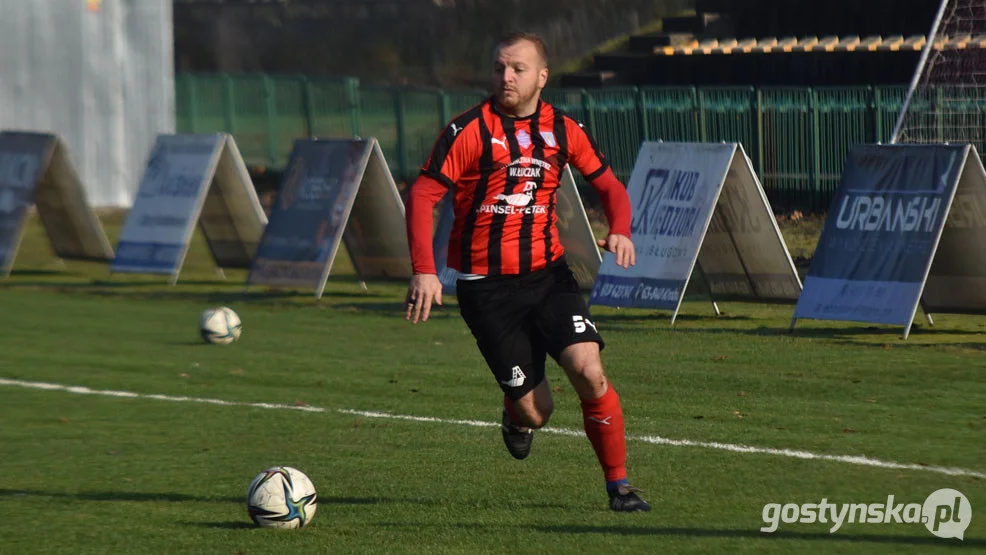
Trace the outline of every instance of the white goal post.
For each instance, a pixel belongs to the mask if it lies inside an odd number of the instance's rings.
[[[986,150],[986,0],[942,0],[930,29],[893,132],[891,143],[929,143],[974,144],[979,152]]]

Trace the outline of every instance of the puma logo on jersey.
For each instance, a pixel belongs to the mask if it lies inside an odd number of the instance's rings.
[[[514,366],[512,369],[512,376],[510,380],[505,381],[501,381],[501,383],[509,387],[519,387],[523,385],[527,377],[519,366]]]
[[[491,143],[500,145],[502,147],[506,150],[510,150],[509,149],[505,141],[505,136],[501,139],[496,139],[495,137],[491,137]]]
[[[453,132],[453,137],[457,136],[458,132],[459,132],[464,128],[458,127],[455,123],[451,123],[451,128]]]

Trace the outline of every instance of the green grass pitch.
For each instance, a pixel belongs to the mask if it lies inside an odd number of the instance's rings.
[[[309,292],[244,288],[242,271],[217,279],[202,238],[197,236],[177,287],[158,276],[110,275],[105,265],[54,260],[36,218],[31,220],[12,277],[0,285],[0,421],[0,553],[679,553],[927,553],[986,550],[986,450],[986,358],[983,317],[939,315],[933,328],[921,321],[906,342],[895,327],[804,321],[788,334],[793,306],[725,303],[718,319],[702,298],[688,299],[674,328],[662,312],[594,308],[595,319],[608,344],[603,360],[623,402],[627,425],[630,477],[655,508],[647,514],[611,514],[597,461],[581,431],[579,401],[557,367],[548,368],[557,406],[550,425],[562,433],[537,432],[531,457],[522,463],[508,456],[496,427],[501,396],[457,311],[453,297],[423,325],[412,326],[401,318],[402,284],[369,283],[363,292],[346,260],[339,261],[321,302]],[[935,538],[922,524],[848,523],[832,534],[827,524],[781,524],[774,534],[759,532],[766,503],[878,503],[893,495],[901,503],[920,503],[941,487],[960,490],[972,504],[972,519],[964,540]],[[247,517],[243,496],[254,474],[271,465],[292,465],[311,476],[321,499],[312,525],[300,531],[258,530]],[[205,346],[195,329],[200,310],[220,303],[231,307],[243,318],[243,336],[232,346]],[[141,395],[93,394],[20,386],[30,381]],[[785,226],[793,250],[811,248],[811,233]],[[768,450],[798,450],[832,458],[796,458]],[[866,456],[886,466],[855,464],[843,456]],[[739,452],[711,444],[757,446],[761,452]],[[114,245],[120,221],[105,218]],[[419,419],[377,418],[366,413],[428,417]],[[965,468],[964,476],[941,473],[937,467]]]

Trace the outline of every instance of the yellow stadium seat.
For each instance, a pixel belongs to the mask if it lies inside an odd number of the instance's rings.
[[[904,37],[901,35],[892,35],[890,36],[884,37],[880,44],[877,46],[877,50],[882,51],[899,51],[904,42]]]
[[[775,37],[765,37],[757,40],[754,46],[751,50],[752,52],[763,53],[768,53],[777,47],[778,41]]]
[[[971,40],[971,34],[958,34],[950,37],[945,37],[940,41],[936,41],[935,48],[954,49],[964,49],[968,47]]]
[[[712,53],[719,54],[731,54],[737,47],[739,43],[737,39],[733,38],[720,39],[717,47],[713,49]]]
[[[833,51],[838,43],[839,41],[839,37],[833,35],[829,35],[824,37],[819,40],[817,47],[818,49],[826,51]]]
[[[899,35],[886,36],[872,35],[861,37],[857,35],[844,36],[828,35],[823,37],[814,36],[790,37],[737,38],[733,37],[718,39],[691,40],[679,45],[654,47],[653,53],[657,55],[695,55],[791,52],[807,52],[820,51],[829,52],[922,50],[927,40],[923,35],[913,35],[906,37]],[[940,37],[935,44],[935,49],[986,48],[986,33],[977,35],[962,34],[949,37]]]
[[[913,35],[906,38],[901,45],[900,50],[919,50],[923,49],[926,42],[926,38],[922,35]]]
[[[871,51],[876,51],[883,41],[883,37],[876,35],[868,36],[862,40],[860,42],[858,49],[862,50]]]
[[[687,43],[674,46],[658,46],[653,49],[653,54],[674,55],[689,55],[693,53],[694,49],[698,48],[699,44],[698,40],[692,40]]]
[[[786,52],[790,52],[794,50],[799,42],[798,37],[785,37],[778,42],[777,47],[780,51]]]
[[[828,51],[855,51],[859,46],[861,41],[859,35],[853,35],[840,38],[837,43],[826,49]]]
[[[974,35],[970,38],[969,47],[972,48],[986,48],[986,34],[980,34],[978,35]]]
[[[818,45],[819,41],[818,37],[814,36],[806,36],[798,40],[797,43],[792,46],[790,50],[784,50],[787,51],[810,51]]]
[[[701,41],[699,45],[696,49],[696,53],[705,54],[711,54],[713,50],[719,46],[719,41],[713,38]]]
[[[689,55],[694,54],[695,50],[699,48],[699,43],[696,39],[684,45],[678,45],[673,48],[673,55]]]
[[[757,39],[753,38],[744,38],[746,39],[739,40],[736,49],[744,53],[752,52],[758,43]]]

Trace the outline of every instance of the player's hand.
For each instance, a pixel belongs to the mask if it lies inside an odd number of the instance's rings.
[[[625,235],[617,234],[609,234],[606,239],[597,240],[598,246],[616,255],[616,264],[621,267],[627,269],[631,266],[635,265],[635,249],[631,239]]]
[[[411,278],[405,303],[406,313],[405,318],[414,324],[428,320],[432,304],[442,305],[442,285],[436,274],[416,274]]]

